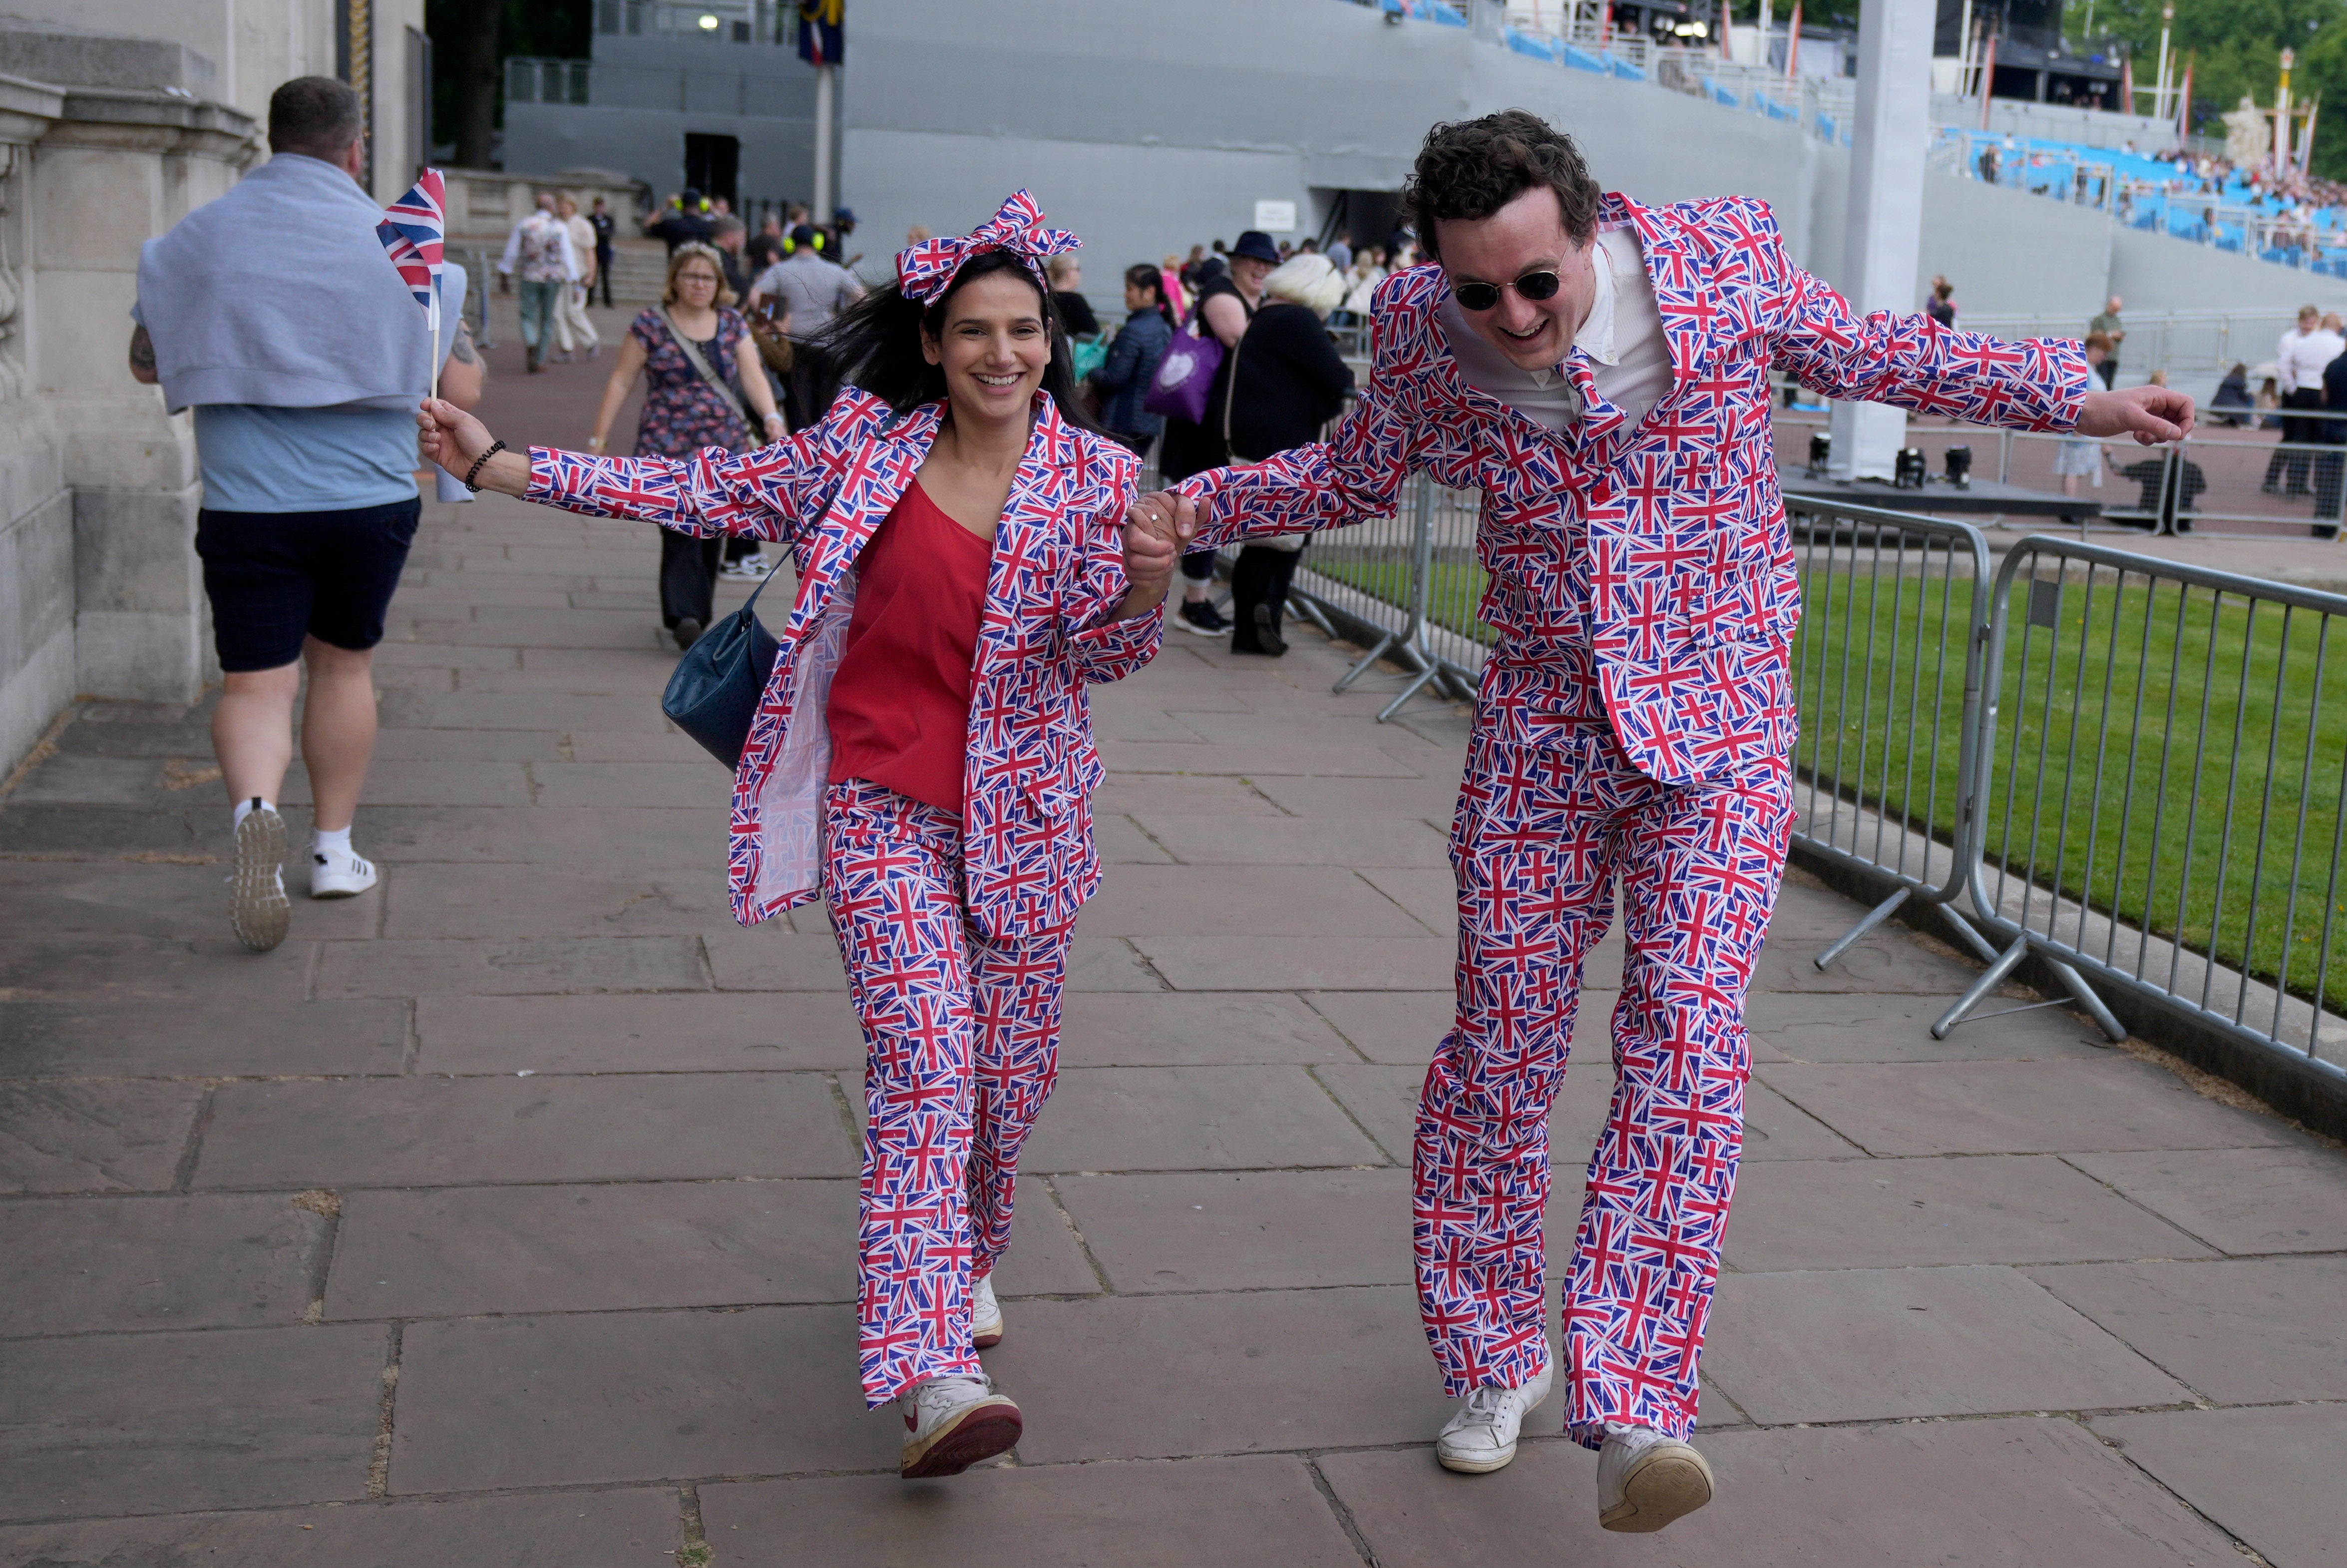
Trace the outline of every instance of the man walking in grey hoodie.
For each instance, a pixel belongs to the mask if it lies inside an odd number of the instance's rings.
[[[425,315],[374,233],[384,213],[355,182],[365,164],[360,102],[350,87],[329,77],[302,77],[277,88],[268,114],[272,159],[221,198],[197,210],[142,251],[129,364],[136,380],[161,385],[171,412],[192,406],[203,494],[196,537],[225,685],[212,719],[212,740],[233,809],[232,929],[245,947],[266,952],[284,939],[292,914],[282,875],[287,831],[274,805],[292,754],[292,712],[305,667],[310,680],[300,739],[314,801],[310,895],[349,897],[375,885],[376,868],[351,848],[351,826],[376,733],[371,658],[419,518],[415,408],[427,390],[434,345]],[[467,405],[479,398],[482,367],[461,323],[462,271],[450,266],[443,302],[441,396]]]

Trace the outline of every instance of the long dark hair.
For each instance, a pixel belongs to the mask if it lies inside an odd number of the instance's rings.
[[[1050,358],[1041,376],[1041,388],[1051,398],[1063,422],[1095,434],[1107,435],[1081,404],[1071,372],[1072,354],[1053,301],[1018,256],[1007,251],[989,251],[966,262],[945,292],[928,306],[905,297],[895,284],[870,292],[835,316],[815,341],[836,369],[840,381],[883,399],[900,415],[948,395],[943,369],[927,362],[922,350],[922,333],[941,337],[948,303],[959,290],[976,279],[1006,271],[1035,289],[1050,341]]]

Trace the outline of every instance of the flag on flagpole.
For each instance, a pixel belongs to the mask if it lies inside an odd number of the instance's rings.
[[[2177,134],[2178,140],[2191,134],[2191,97],[2194,61],[2188,56],[2178,99]]]
[[[803,60],[814,67],[838,66],[844,57],[844,0],[799,0],[798,53]]]
[[[386,216],[377,228],[378,238],[425,313],[433,339],[432,384],[436,397],[441,330],[441,297],[445,261],[445,178],[440,170],[425,169],[411,190],[386,208]]]

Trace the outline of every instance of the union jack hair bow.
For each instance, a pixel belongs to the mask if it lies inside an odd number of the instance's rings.
[[[1050,286],[1042,263],[1047,258],[1078,249],[1081,242],[1071,231],[1044,227],[1044,215],[1029,192],[1022,189],[1007,199],[994,218],[968,235],[945,237],[921,241],[900,251],[897,259],[898,286],[903,296],[926,305],[943,295],[965,263],[986,252],[1003,251],[1017,254],[1048,294]]]

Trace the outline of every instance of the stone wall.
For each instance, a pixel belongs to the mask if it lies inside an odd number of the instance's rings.
[[[76,694],[174,702],[193,700],[214,671],[193,537],[199,494],[190,419],[165,415],[159,391],[133,382],[125,364],[139,247],[194,207],[224,192],[258,153],[251,118],[179,87],[67,86],[0,75],[0,772],[13,765]],[[125,39],[123,77],[152,75],[152,44]],[[105,39],[80,44],[84,77],[102,74]]]

